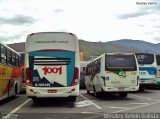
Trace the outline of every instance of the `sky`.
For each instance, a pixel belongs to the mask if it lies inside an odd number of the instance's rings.
[[[25,42],[28,34],[38,32],[71,32],[77,35],[78,39],[95,42],[99,41],[104,42],[117,40],[121,39],[125,39],[142,40],[153,43],[160,43],[160,0],[0,0],[0,42],[7,43],[5,44],[12,43]]]

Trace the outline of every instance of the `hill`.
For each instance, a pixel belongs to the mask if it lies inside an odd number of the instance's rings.
[[[79,40],[79,45],[80,51],[84,52],[85,60],[89,60],[90,58],[90,56],[98,56],[104,53],[115,52],[128,52],[132,53],[139,52],[145,52],[160,53],[160,43],[158,44],[153,44],[148,42],[137,40],[126,39],[122,39],[122,40],[113,41],[105,42],[92,42],[81,40]],[[8,44],[11,47],[17,51],[22,53],[26,51],[24,51],[25,44],[23,41],[22,43]]]
[[[110,41],[109,43],[116,44],[123,46],[132,48],[145,52],[155,53],[159,53],[160,51],[160,43],[158,44],[154,44],[152,43],[139,40],[124,39],[120,40],[114,41]]]
[[[132,48],[116,44],[115,44],[108,42],[92,42],[81,40],[79,40],[80,47],[80,51],[82,51],[84,53],[85,57],[86,60],[90,59],[90,56],[98,56],[104,53],[115,52],[128,52],[132,53],[133,51],[133,53],[137,52],[141,52],[140,51],[134,48]]]

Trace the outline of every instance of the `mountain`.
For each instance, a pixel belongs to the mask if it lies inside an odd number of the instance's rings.
[[[160,51],[160,42],[159,44],[155,44],[144,41],[138,40],[123,39],[122,40],[112,41],[111,41],[107,43],[115,44],[123,46],[132,48],[145,52],[155,53],[159,53]]]
[[[81,40],[79,40],[80,50],[81,51],[83,52],[86,60],[90,59],[90,56],[98,56],[104,53],[115,52],[128,52],[132,53],[139,52],[141,51],[134,48],[131,48],[126,46],[118,45],[120,44],[115,44],[108,42],[92,42]]]
[[[90,56],[98,56],[104,53],[115,52],[128,52],[132,53],[139,52],[149,52],[160,53],[160,43],[158,44],[153,44],[148,42],[137,40],[123,39],[121,40],[105,42],[92,42],[81,40],[79,40],[79,45],[80,51],[82,51],[85,57],[85,60],[89,60],[90,58]],[[17,51],[23,53],[25,52],[25,44],[23,41],[23,43],[7,44],[11,47]]]

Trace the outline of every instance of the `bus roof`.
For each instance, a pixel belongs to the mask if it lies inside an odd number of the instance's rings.
[[[13,52],[20,56],[21,56],[20,53],[19,53],[13,49],[6,45],[1,42],[0,41],[0,45],[2,45]]]
[[[155,53],[150,53],[142,52],[138,52],[134,54],[153,54]]]
[[[34,32],[36,33],[32,33],[27,36],[30,36],[40,34],[49,34],[58,33],[63,34],[61,33],[65,34],[69,34],[75,36],[77,36],[75,34],[67,32]]]
[[[32,51],[36,51],[53,50],[60,50],[73,51],[77,51],[77,48],[79,51],[78,42],[77,36],[72,33],[64,32],[36,32],[38,33],[33,33],[28,35],[26,41],[26,46],[25,50],[28,52]]]
[[[104,55],[134,55],[134,53],[130,53],[122,52],[114,52],[110,53],[104,53],[91,61],[92,62],[98,59]]]

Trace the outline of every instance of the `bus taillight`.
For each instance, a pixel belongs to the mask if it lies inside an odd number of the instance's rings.
[[[74,69],[74,75],[73,80],[71,84],[71,86],[77,85],[79,82],[79,70],[76,66]]]
[[[26,68],[26,85],[31,86],[32,86],[32,81],[31,80],[29,68]]]

